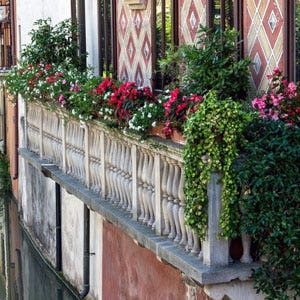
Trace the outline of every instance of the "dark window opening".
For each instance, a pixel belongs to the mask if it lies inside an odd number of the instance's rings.
[[[155,81],[154,88],[157,90],[162,90],[169,81],[170,80],[167,76],[163,76],[160,71],[158,62],[165,57],[167,51],[170,51],[173,47],[178,45],[178,4],[177,0],[157,0],[154,7],[153,14],[154,22],[155,26],[153,34],[153,66],[155,74]]]
[[[295,16],[295,50],[296,54],[295,67],[296,77],[296,81],[300,81],[300,1],[296,1]]]
[[[114,0],[99,0],[98,5],[98,32],[99,54],[99,75],[103,77],[111,77],[116,78],[116,34],[115,30],[116,26],[115,21],[116,5]]]

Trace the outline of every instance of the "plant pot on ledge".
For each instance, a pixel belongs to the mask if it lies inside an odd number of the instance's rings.
[[[186,140],[182,133],[178,129],[174,128],[171,135],[171,140],[175,143],[182,145],[185,145],[186,144]]]
[[[150,132],[149,131],[150,136],[157,136],[162,138],[163,139],[167,139],[167,137],[163,130],[164,126],[164,124],[162,123],[160,123],[155,126],[156,127],[151,127]]]

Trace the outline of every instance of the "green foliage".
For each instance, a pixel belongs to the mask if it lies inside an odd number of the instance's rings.
[[[300,127],[286,126],[282,121],[255,119],[245,130],[246,143],[242,147],[243,159],[238,169],[238,175],[239,185],[243,187],[240,201],[243,212],[242,223],[242,230],[251,235],[258,247],[259,255],[266,258],[261,267],[254,272],[254,277],[257,290],[268,294],[267,299],[289,299],[293,296],[300,296],[300,175]]]
[[[6,196],[11,190],[11,181],[9,171],[9,163],[7,158],[5,154],[1,152],[0,155],[0,197],[2,198]]]
[[[77,27],[68,19],[61,22],[55,25],[51,25],[51,19],[39,19],[34,24],[35,28],[30,32],[31,40],[30,44],[26,45],[22,51],[20,63],[24,65],[33,64],[46,64],[48,63],[59,64],[67,62],[81,69],[82,61],[77,55],[78,48],[76,39],[77,35]]]
[[[234,100],[244,100],[246,96],[249,85],[249,77],[250,73],[248,68],[251,63],[249,58],[237,60],[238,56],[238,47],[241,45],[236,43],[238,33],[233,29],[227,29],[223,31],[220,29],[213,30],[203,26],[201,26],[198,33],[198,39],[196,45],[186,45],[181,50],[186,66],[183,79],[183,88],[190,93],[195,93],[203,95],[212,89],[216,91],[218,98],[223,99],[230,97]]]
[[[164,110],[163,104],[166,100],[164,96],[160,95],[158,98],[154,98],[152,102],[145,102],[143,106],[139,108],[138,109],[133,115],[132,119],[130,120],[129,121],[129,128],[140,133],[144,136],[145,136],[150,133],[149,132],[151,128],[157,126],[158,124],[163,122],[164,118],[165,108]]]
[[[215,92],[210,91],[204,98],[204,101],[196,112],[187,121],[185,132],[187,142],[184,148],[185,180],[185,195],[186,197],[185,210],[186,223],[196,230],[199,235],[203,238],[207,224],[207,207],[208,203],[207,192],[207,185],[210,179],[210,173],[216,171],[222,174],[223,191],[222,196],[221,227],[223,230],[222,235],[226,237],[235,237],[237,233],[238,229],[239,214],[238,207],[234,201],[237,194],[236,175],[233,165],[238,155],[238,146],[244,126],[248,120],[246,113],[243,112],[240,104],[229,99],[221,99],[216,96]]]

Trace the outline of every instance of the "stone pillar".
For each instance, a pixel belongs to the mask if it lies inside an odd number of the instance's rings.
[[[221,231],[219,225],[220,220],[220,216],[222,201],[221,203],[222,185],[220,182],[221,174],[215,172],[211,174],[211,178],[208,184],[208,220],[207,233],[206,238],[203,243],[203,261],[205,265],[212,266],[224,266],[228,265],[229,261],[229,242],[223,238],[219,236]]]

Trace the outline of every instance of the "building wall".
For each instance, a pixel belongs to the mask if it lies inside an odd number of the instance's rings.
[[[136,81],[139,86],[151,86],[152,70],[152,66],[151,41],[152,37],[151,26],[151,20],[152,16],[151,13],[153,1],[148,0],[144,0],[145,8],[144,10],[133,10],[129,8],[129,5],[124,3],[124,1],[117,1],[117,46],[118,76],[121,81]]]
[[[194,0],[179,0],[179,38],[181,44],[192,44],[196,41],[196,37],[197,31],[199,27],[199,24],[206,25],[206,0],[202,0],[198,1]]]
[[[282,71],[284,68],[284,43],[284,22],[288,22],[288,20],[284,20],[284,1],[282,0],[261,1],[251,0],[246,0],[244,7],[244,30],[245,54],[250,56],[254,64],[251,68],[252,79],[251,77],[254,88],[258,90],[266,89],[268,84],[266,77],[267,74],[271,74],[274,68],[279,67]]]

